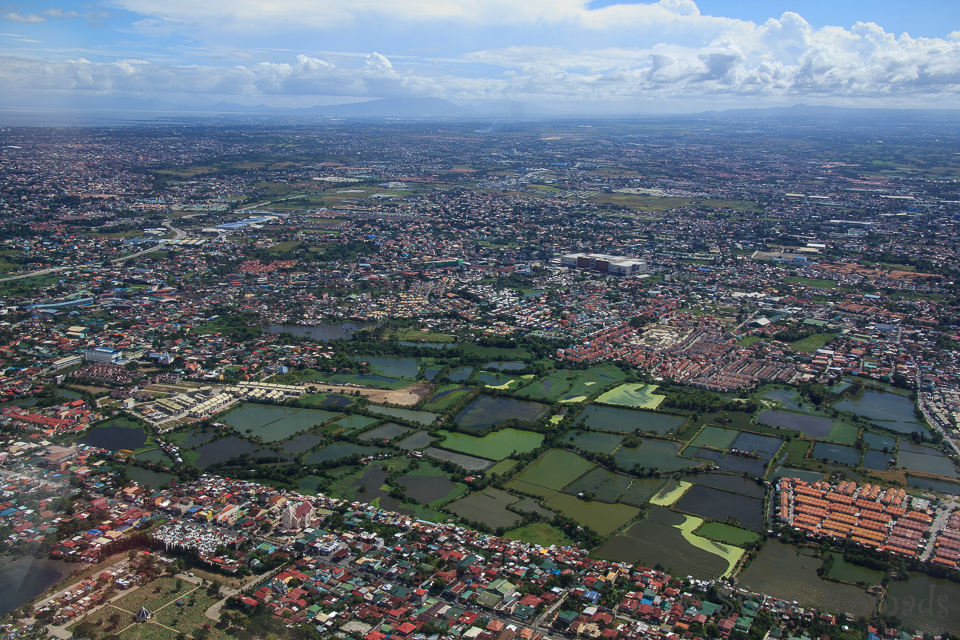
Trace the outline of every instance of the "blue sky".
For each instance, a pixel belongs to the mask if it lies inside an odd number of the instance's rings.
[[[806,103],[874,107],[960,107],[960,4],[954,0],[872,1],[686,0],[620,3],[603,0],[240,0],[213,3],[206,0],[33,1],[0,5],[0,80],[2,104],[72,105],[132,98],[200,107],[220,101],[277,106],[305,106],[389,97],[438,97],[467,105],[485,101],[519,101],[570,111],[664,112]]]

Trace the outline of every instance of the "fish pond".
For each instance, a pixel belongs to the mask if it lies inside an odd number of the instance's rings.
[[[259,448],[250,441],[233,436],[207,443],[194,450],[200,456],[195,463],[197,467],[204,468],[212,464],[226,462],[232,458],[239,457],[245,454],[255,458],[279,458],[283,460],[290,460],[289,455]]]
[[[591,431],[585,431],[578,429],[571,429],[561,437],[564,443],[569,443],[581,450],[608,454],[612,454],[620,445],[624,438],[623,436],[606,433]]]
[[[479,471],[484,470],[493,465],[492,461],[460,453],[432,447],[423,450],[426,455],[438,460],[453,462],[468,471]]]
[[[559,449],[551,449],[515,477],[517,480],[558,491],[596,465],[571,452]]]
[[[906,469],[912,471],[916,471],[934,474],[954,478],[958,478],[957,470],[950,458],[939,452],[931,450],[931,454],[924,454],[905,451],[899,451],[897,454],[897,467]]]
[[[847,562],[843,558],[842,554],[833,553],[833,564],[829,572],[828,577],[845,582],[852,583],[857,583],[862,582],[868,585],[880,585],[884,576],[884,572],[871,569]]]
[[[289,440],[280,445],[281,449],[294,455],[305,452],[322,442],[323,438],[314,434],[306,433]]]
[[[361,430],[377,422],[378,419],[360,415],[352,414],[338,419],[329,425],[338,429],[342,429],[349,431]]]
[[[868,431],[864,431],[863,438],[866,445],[871,449],[876,450],[881,450],[886,449],[891,452],[895,450],[897,445],[897,441],[894,437],[873,433]]]
[[[704,473],[702,474],[694,474],[686,476],[684,480],[696,484],[732,492],[756,498],[763,498],[767,490],[762,485],[758,485],[756,481],[744,478],[738,475],[734,475],[718,473]]]
[[[797,431],[814,438],[823,438],[829,435],[834,421],[829,418],[804,414],[792,413],[783,411],[767,410],[757,415],[757,423]]]
[[[397,483],[404,487],[406,495],[417,500],[422,504],[427,505],[436,501],[446,498],[460,486],[453,482],[444,475],[431,476],[407,474],[397,479]]]
[[[526,421],[535,421],[546,412],[548,406],[538,403],[497,397],[485,395],[481,395],[456,416],[455,420],[462,428],[481,430],[509,419],[514,419]]]
[[[494,529],[512,527],[522,519],[520,515],[506,508],[510,505],[519,501],[517,497],[505,492],[489,488],[481,492],[475,492],[450,504],[445,508],[468,521],[480,522]]]
[[[408,451],[424,449],[429,446],[434,439],[427,431],[418,431],[398,443],[397,446]]]
[[[639,514],[639,509],[625,504],[613,504],[592,500],[588,501],[566,494],[559,494],[545,501],[544,506],[553,511],[558,512],[577,521],[581,525],[592,529],[604,537],[610,535]]]
[[[505,362],[502,361],[498,362],[490,362],[484,365],[483,368],[488,370],[493,369],[500,371],[519,371],[525,369],[527,365],[522,362]]]
[[[424,425],[432,424],[437,419],[437,414],[424,411],[419,411],[390,407],[383,407],[371,405],[367,407],[370,412],[395,418],[406,420]]]
[[[685,417],[638,410],[591,405],[578,417],[591,429],[624,433],[645,432],[665,434],[675,430],[687,421]]]
[[[416,378],[421,361],[419,358],[395,356],[354,356],[354,360],[358,362],[365,362],[377,373],[393,378],[406,378],[411,379]]]
[[[143,487],[147,487],[155,490],[174,479],[173,475],[169,473],[160,473],[133,465],[125,465],[124,468],[128,475],[139,485]]]
[[[926,429],[919,423],[914,413],[914,403],[909,399],[896,394],[873,391],[867,391],[854,398],[846,398],[832,407],[840,411],[850,411],[868,419],[877,425],[896,432],[908,434],[914,432],[926,433]]]
[[[885,615],[895,616],[903,621],[904,627],[915,628],[920,632],[937,635],[947,632],[960,633],[960,584],[941,579],[932,578],[923,574],[911,572],[907,581],[894,580],[890,582],[880,612]]]
[[[308,430],[341,415],[336,413],[314,409],[304,409],[272,405],[264,405],[248,403],[221,418],[224,422],[242,434],[248,434],[262,438],[266,442],[277,442],[288,438],[302,431]]]
[[[723,455],[719,462],[720,469],[741,473],[747,473],[756,476],[765,476],[769,461],[763,458],[754,458],[730,454]]]
[[[391,440],[396,437],[410,432],[410,429],[392,423],[388,423],[360,435],[359,438],[365,441],[381,439],[382,440]]]
[[[459,367],[459,368],[451,370],[448,375],[451,381],[457,382],[461,382],[467,380],[471,375],[473,371],[473,367]]]
[[[727,450],[740,433],[738,430],[721,428],[712,426],[705,426],[692,442],[690,443],[689,448],[695,450],[705,446],[721,451]]]
[[[375,454],[380,449],[370,446],[362,446],[351,443],[343,442],[337,442],[313,452],[304,458],[306,464],[317,464],[341,459],[355,455],[363,457]]]
[[[761,530],[763,526],[762,503],[761,499],[733,493],[702,485],[693,485],[673,507],[676,510],[709,519],[722,522],[732,519],[742,527],[755,531]]]
[[[742,432],[734,441],[730,448],[755,454],[761,457],[769,460],[775,455],[784,441],[779,438],[752,433]]]
[[[960,484],[949,482],[916,477],[912,476],[908,476],[908,482],[909,486],[919,489],[936,491],[942,493],[956,496],[960,496]]]
[[[795,391],[781,390],[776,390],[766,393],[763,397],[763,399],[772,400],[780,404],[782,408],[793,410],[800,410],[801,408],[799,395]]]
[[[307,337],[316,340],[325,342],[333,340],[350,340],[354,332],[375,326],[375,325],[358,324],[353,322],[343,322],[343,323],[319,326],[293,325],[273,325],[268,328],[269,333],[277,334],[288,333],[301,337]]]
[[[633,448],[621,447],[614,455],[617,465],[630,470],[634,467],[670,470],[692,467],[699,465],[698,461],[680,457],[678,453],[679,446],[675,443],[666,441],[647,439],[641,439],[640,446]]]
[[[853,447],[842,445],[826,443],[817,443],[814,447],[812,456],[818,460],[826,459],[828,461],[850,466],[855,466],[859,463],[861,456],[861,452],[857,449]]]
[[[565,487],[562,492],[576,496],[588,496],[594,499],[610,503],[616,502],[618,497],[631,486],[632,480],[629,476],[617,473],[599,467],[593,469]]]
[[[887,470],[891,463],[895,463],[895,455],[892,453],[886,453],[882,451],[871,450],[867,450],[864,455],[862,463],[863,468],[874,470]]]
[[[446,437],[439,445],[445,448],[464,453],[468,453],[497,461],[504,459],[514,453],[526,453],[537,448],[542,444],[543,438],[542,434],[508,428],[492,433],[480,438],[457,432],[440,431],[439,435]]]

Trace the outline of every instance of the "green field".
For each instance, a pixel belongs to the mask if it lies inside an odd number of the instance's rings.
[[[486,470],[485,474],[489,477],[495,474],[503,475],[513,469],[519,463],[517,460],[507,459],[499,462],[493,466]]]
[[[837,334],[829,333],[811,335],[801,340],[791,343],[791,347],[796,351],[806,353],[813,353],[822,348],[834,340]]]
[[[556,545],[562,546],[571,545],[572,541],[560,531],[551,525],[543,523],[533,523],[512,530],[506,533],[505,537],[511,539],[527,543],[538,544],[545,547]]]
[[[597,367],[593,367],[582,372],[578,372],[578,376],[576,381],[564,396],[563,401],[580,401],[579,398],[585,398],[612,383],[622,381],[625,376],[622,370],[612,365],[602,365]]]
[[[633,384],[624,384],[599,396],[596,402],[635,408],[656,410],[665,397],[665,396],[652,393],[657,389],[657,385]]]
[[[608,536],[616,531],[639,514],[639,509],[623,504],[612,504],[596,501],[587,501],[565,494],[558,494],[544,503],[545,507],[578,521],[582,526],[589,527],[601,535]]]
[[[542,399],[556,399],[564,395],[577,378],[577,372],[564,370],[552,371],[546,378],[538,378],[522,389],[517,391],[515,395],[519,397],[523,397],[535,400]]]
[[[469,389],[457,384],[450,384],[437,388],[430,401],[423,406],[425,410],[433,412],[441,412],[454,404],[471,392]],[[436,396],[443,394],[442,397],[436,398]],[[437,400],[433,401],[434,397]]]
[[[754,542],[759,539],[759,534],[741,528],[718,522],[705,522],[693,532],[698,536],[725,543],[735,545],[744,545]]]
[[[436,444],[444,448],[493,460],[502,460],[512,453],[526,453],[539,447],[543,440],[543,435],[531,432],[508,429],[504,429],[479,438],[458,432],[450,433],[442,430],[438,433],[446,439]]]
[[[594,467],[594,464],[573,453],[558,449],[551,449],[528,467],[515,478],[518,480],[558,491],[568,484]]]
[[[856,426],[840,420],[836,420],[831,428],[830,433],[823,439],[840,444],[854,445],[859,435],[860,428]]]
[[[551,498],[559,493],[558,491],[520,480],[513,479],[504,486],[511,490],[520,493],[547,499]]]
[[[710,426],[705,426],[693,441],[691,442],[685,455],[691,455],[697,451],[700,447],[705,446],[722,451],[727,449],[740,433],[740,431],[736,430]]]
[[[415,384],[415,380],[402,379],[396,378],[389,378],[385,376],[368,376],[340,373],[326,375],[319,375],[314,379],[319,382],[324,382],[335,385],[348,384],[373,387],[383,389],[397,389],[406,387]]]

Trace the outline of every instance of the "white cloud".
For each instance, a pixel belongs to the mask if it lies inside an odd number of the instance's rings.
[[[26,15],[14,12],[11,12],[0,16],[0,19],[13,22],[24,23],[42,23],[48,21],[45,17],[39,14],[26,14]]]

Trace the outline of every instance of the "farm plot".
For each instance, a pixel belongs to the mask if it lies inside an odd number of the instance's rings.
[[[632,479],[628,476],[612,472],[602,468],[596,468],[582,476],[566,487],[562,492],[575,496],[584,495],[600,501],[612,503],[631,485]]]
[[[543,438],[541,434],[513,429],[503,429],[480,438],[457,432],[440,431],[439,434],[445,438],[439,445],[445,448],[460,452],[467,453],[497,461],[504,459],[513,453],[526,453],[532,451],[541,445]]]
[[[522,519],[520,515],[507,509],[510,504],[518,501],[517,497],[496,489],[487,489],[482,492],[475,492],[448,505],[447,509],[460,517],[470,521],[482,523],[494,529],[512,527]]]
[[[558,491],[596,465],[573,453],[558,449],[551,449],[528,467],[515,478],[518,480]]]
[[[694,451],[704,446],[721,451],[727,450],[740,433],[740,431],[710,426],[705,426],[697,436],[690,444],[688,449]]]
[[[568,442],[580,450],[608,454],[612,454],[620,445],[624,438],[622,436],[605,433],[589,431],[584,431],[577,429],[572,429],[562,436],[563,442]]]
[[[674,504],[674,508],[679,511],[714,520],[723,521],[733,517],[742,527],[758,531],[763,527],[762,503],[760,499],[732,493],[701,485],[693,485],[683,497]]]
[[[601,535],[606,536],[613,533],[639,514],[639,509],[623,504],[611,504],[595,501],[585,501],[573,496],[558,494],[544,503],[545,507],[558,512],[579,522],[582,526],[591,528]]]

